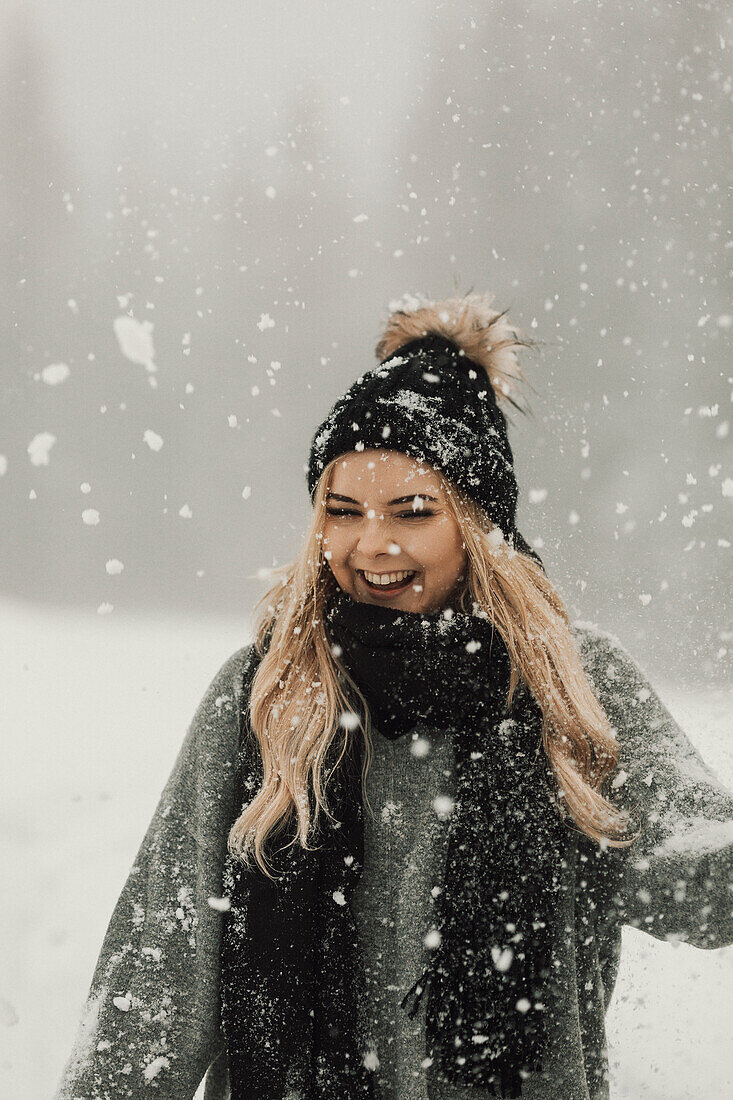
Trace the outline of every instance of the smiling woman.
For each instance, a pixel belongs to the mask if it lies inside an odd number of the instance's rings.
[[[699,757],[628,654],[603,631],[571,623],[561,597],[515,524],[518,493],[502,404],[514,402],[520,377],[514,349],[527,344],[481,294],[462,299],[413,303],[392,313],[377,348],[378,365],[356,380],[315,434],[307,469],[313,514],[301,548],[259,603],[254,644],[235,653],[215,678],[197,713],[109,926],[59,1100],[96,1096],[143,1100],[153,1087],[172,1100],[189,1100],[206,1073],[206,1100],[453,1100],[458,1096],[534,1100],[609,1100],[605,1014],[614,991],[624,923],[657,937],[713,949],[733,942],[733,798]]]
[[[389,602],[390,606],[413,612],[429,612],[445,607],[465,577],[466,553],[461,533],[448,501],[450,490],[444,478],[434,470],[400,452],[367,450],[348,454],[335,465],[326,497],[323,536],[324,556],[340,588],[356,599],[366,603]]]

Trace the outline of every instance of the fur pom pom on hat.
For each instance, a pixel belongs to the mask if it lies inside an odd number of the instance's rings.
[[[456,345],[459,352],[485,371],[498,402],[505,401],[515,405],[514,397],[522,380],[521,368],[514,348],[521,346],[532,346],[508,320],[505,311],[499,313],[491,308],[494,295],[470,293],[461,298],[451,298],[437,302],[409,295],[390,303],[390,313],[384,332],[375,349],[378,360],[384,361],[405,345],[431,334],[440,336]]]
[[[533,346],[508,321],[505,314],[491,310],[492,295],[470,294],[438,301],[408,296],[390,305],[390,314],[375,351],[380,363],[360,376],[335,404],[313,438],[307,470],[309,491],[313,496],[319,477],[329,462],[347,452],[376,448],[395,450],[432,465],[479,503],[507,538],[539,561],[516,530],[517,488],[505,417],[500,402],[520,408],[515,399],[522,377],[515,349],[520,346]]]

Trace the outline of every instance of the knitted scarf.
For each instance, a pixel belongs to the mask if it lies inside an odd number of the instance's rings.
[[[541,1071],[545,1038],[544,1016],[552,984],[550,928],[568,836],[551,794],[552,778],[540,737],[541,710],[525,685],[516,690],[511,717],[504,712],[511,665],[506,647],[487,617],[454,610],[422,614],[355,602],[339,590],[329,601],[325,622],[340,661],[364,694],[377,733],[394,739],[419,725],[451,735],[456,767],[454,809],[450,819],[444,881],[435,895],[436,946],[427,968],[400,1003],[413,1017],[426,991],[426,1052],[438,1079],[505,1098],[520,1097],[522,1076]],[[360,782],[362,753],[360,738],[351,736],[351,748],[336,772],[328,800],[338,827],[323,826],[315,833],[319,851],[288,848],[277,884],[229,859],[225,880],[232,907],[226,915],[222,957],[222,1021],[228,1048],[233,1100],[331,1100],[374,1096],[374,1077],[362,1014],[363,964],[349,898],[363,868],[363,817]],[[253,796],[263,778],[251,735],[243,739],[241,778],[246,799]]]

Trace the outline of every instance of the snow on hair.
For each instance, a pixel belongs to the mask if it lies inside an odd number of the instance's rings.
[[[491,308],[494,294],[469,293],[461,297],[453,297],[436,301],[417,295],[405,294],[403,298],[389,303],[390,312],[383,333],[376,346],[376,356],[380,362],[392,355],[405,344],[428,334],[436,334],[448,339],[485,370],[498,402],[504,401],[513,404],[523,378],[515,347],[535,347],[535,342],[526,338],[506,318],[506,311],[498,312]]]
[[[324,623],[328,594],[338,586],[322,549],[326,495],[339,457],[324,468],[315,490],[311,524],[296,559],[272,571],[278,580],[258,601],[253,618],[256,648],[262,657],[252,681],[249,703],[250,723],[259,746],[263,769],[263,784],[231,827],[227,849],[238,859],[270,876],[269,843],[296,816],[296,831],[285,847],[310,848],[311,831],[323,813],[333,821],[326,790],[332,774],[324,774],[329,745],[337,739],[341,761],[351,738],[363,738],[362,797],[370,814],[366,779],[373,755],[371,718],[367,701],[333,650]],[[462,533],[469,565],[466,582],[457,602],[462,611],[481,610],[491,618],[507,647],[513,665],[506,705],[523,682],[542,708],[542,743],[556,779],[558,809],[588,837],[612,847],[628,847],[636,837],[628,837],[628,817],[600,792],[616,765],[620,750],[610,722],[587,680],[562,598],[534,559],[510,547],[476,502],[436,470],[448,509]],[[364,713],[366,721],[355,728],[340,722],[345,713]]]

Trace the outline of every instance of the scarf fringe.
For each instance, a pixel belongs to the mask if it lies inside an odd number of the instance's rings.
[[[408,1012],[409,1019],[413,1019],[417,1013],[424,994],[433,976],[433,968],[432,963],[420,976],[408,991],[400,1003],[400,1007]],[[407,1010],[407,1004],[410,998],[414,993],[414,1000],[411,1008]]]

